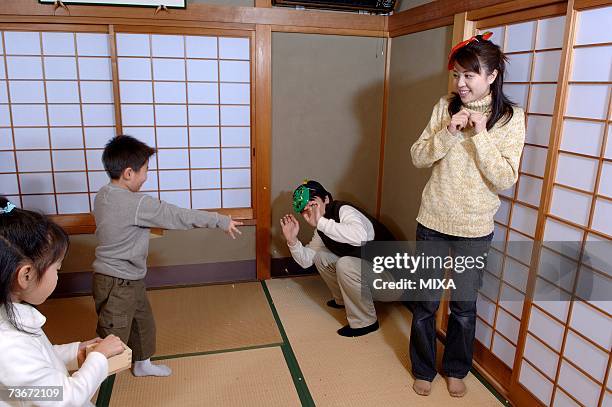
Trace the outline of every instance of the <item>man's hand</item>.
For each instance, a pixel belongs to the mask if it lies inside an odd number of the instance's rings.
[[[318,223],[320,219],[323,215],[323,210],[324,204],[320,197],[316,197],[311,201],[309,202],[304,211],[304,217],[308,223],[312,226],[316,228]]]
[[[281,227],[283,235],[285,238],[288,244],[292,246],[296,244],[297,240],[297,236],[299,232],[299,223],[295,217],[291,214],[285,214],[280,220]]]

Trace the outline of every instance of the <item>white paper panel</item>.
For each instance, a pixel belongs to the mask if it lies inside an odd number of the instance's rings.
[[[17,162],[20,172],[48,171],[52,170],[51,169],[51,162],[50,155],[48,151],[17,151]]]
[[[112,82],[93,82],[81,81],[81,95],[83,103],[113,103],[113,93]]]
[[[0,172],[16,172],[14,154],[15,153],[7,151],[3,151],[1,152],[0,153]]]
[[[607,139],[607,143],[605,151],[604,156],[609,159],[612,159],[612,137],[611,137]],[[608,128],[608,134],[612,134],[612,126],[611,124]]]
[[[222,164],[224,168],[246,167],[250,167],[251,158],[250,155],[250,149],[236,148],[223,148],[222,151]]]
[[[157,173],[158,172],[149,170],[147,174],[147,178],[145,182],[141,187],[141,191],[155,191],[159,189],[159,185],[158,180]]]
[[[45,103],[45,92],[43,82],[39,81],[9,81],[9,87],[12,103]]]
[[[529,82],[531,73],[532,54],[512,54],[508,56],[509,61],[508,62],[506,74],[504,80],[510,82]]]
[[[59,214],[65,214],[86,213],[90,211],[90,206],[89,198],[87,194],[72,194],[68,195],[57,195],[58,211]]]
[[[538,22],[538,32],[536,42],[536,49],[561,48],[563,45],[563,38],[565,22],[565,16],[560,16],[551,18],[543,19]]]
[[[504,84],[503,87],[504,92],[509,99],[514,102],[518,104],[519,107],[525,108],[527,104],[528,89],[528,85],[516,84]]]
[[[215,104],[219,102],[219,88],[217,83],[188,83],[188,91],[189,103],[210,103]]]
[[[33,128],[29,129],[25,128],[14,128],[15,141],[16,149],[49,149],[49,132],[47,128]]]
[[[609,89],[608,85],[576,85],[568,85],[568,102],[566,111],[566,115],[572,117],[603,119],[606,118]]]
[[[539,82],[556,82],[558,78],[559,69],[561,57],[561,51],[547,51],[536,53],[535,60],[533,80]]]
[[[42,79],[43,77],[42,62],[41,57],[6,57],[7,67],[7,77],[10,79]]]
[[[222,178],[223,188],[250,188],[251,184],[251,174],[249,169],[223,169],[222,172]]]
[[[534,236],[537,219],[538,212],[531,208],[515,203],[513,207],[513,213],[512,217],[511,226],[515,229],[527,234],[530,236]]]
[[[562,389],[558,389],[555,394],[554,405],[556,407],[582,407],[578,404],[568,396],[566,394]]]
[[[557,221],[551,219],[547,219],[546,224],[544,236],[544,241],[582,241],[582,236],[583,232],[581,230]]]
[[[159,126],[187,126],[187,110],[185,105],[165,105],[155,104],[155,114],[156,124]]]
[[[478,295],[477,300],[477,313],[480,317],[491,325],[493,325],[495,320],[496,306],[494,303],[490,301],[486,298],[481,295]]]
[[[525,142],[535,144],[547,147],[549,142],[551,127],[552,118],[544,116],[529,116],[527,122],[526,137]]]
[[[560,351],[563,338],[564,329],[562,325],[552,319],[541,311],[534,307],[532,307],[528,330],[533,333],[550,346],[557,351]]]
[[[497,249],[500,250],[504,250],[505,240],[506,240],[507,228],[504,227],[497,224],[494,224],[494,234],[492,242],[492,246]]]
[[[148,34],[129,34],[120,33],[116,34],[117,54],[119,56],[150,56],[150,49],[149,44],[150,42]]]
[[[480,30],[479,29],[479,34],[481,34],[487,31],[489,31],[493,33],[492,38],[491,36],[490,41],[499,46],[502,50],[503,52],[504,46],[504,42],[505,28],[506,27],[503,26],[499,27],[488,28]]]
[[[508,223],[509,214],[510,210],[510,201],[509,201],[505,199],[500,199],[500,206],[494,217],[496,221],[503,223],[505,225],[509,224]]]
[[[83,148],[83,132],[81,128],[75,127],[66,127],[64,128],[60,127],[58,128],[50,128],[51,142],[54,149],[82,148]]]
[[[50,55],[75,56],[75,33],[53,32],[42,32],[43,52],[46,55]]]
[[[192,189],[205,189],[220,188],[221,184],[220,171],[218,170],[192,170],[191,173],[192,185]]]
[[[9,113],[8,106],[6,105],[0,105],[0,126],[4,126],[7,127],[11,125],[10,115]]]
[[[13,138],[11,129],[7,128],[0,128],[0,150],[8,150],[13,149]]]
[[[49,125],[52,126],[79,126],[82,124],[81,119],[81,107],[77,104],[71,105],[48,105]]]
[[[222,190],[223,198],[223,208],[247,208],[251,206],[251,193],[250,189],[237,189],[233,190]]]
[[[153,115],[153,106],[149,105],[122,105],[121,107],[123,124],[126,126],[151,126],[154,124]]]
[[[594,212],[592,228],[608,235],[612,237],[612,202],[608,200],[602,199],[597,199]]]
[[[571,331],[568,333],[564,356],[600,382],[603,382],[607,367],[608,355],[592,345]]]
[[[190,191],[174,191],[166,192],[162,191],[160,194],[161,200],[165,201],[174,205],[184,208],[191,208],[190,199]]]
[[[600,43],[607,43],[612,42],[612,34],[609,29],[611,16],[612,8],[608,7],[603,7],[590,10],[584,11],[578,13],[578,20],[576,38],[576,44],[578,45]]]
[[[551,399],[553,388],[553,383],[548,379],[542,375],[529,364],[524,361],[522,361],[519,382],[524,386],[544,404],[549,405]]]
[[[250,85],[248,84],[220,83],[220,99],[222,104],[250,104]]]
[[[559,154],[556,178],[558,183],[588,191],[593,191],[597,175],[598,161],[588,158],[563,154]]]
[[[555,298],[552,300],[547,299],[535,300],[532,302],[551,315],[558,320],[562,321],[566,321],[569,314],[569,310],[571,299],[570,295],[556,286],[550,284],[539,278],[536,280],[536,289],[541,290],[547,290],[546,295],[538,294],[538,297],[544,297],[549,296]]]
[[[536,22],[534,21],[511,25],[507,26],[507,36],[505,52],[524,51],[531,50],[534,46],[536,27]]]
[[[559,377],[558,384],[575,398],[586,406],[597,406],[600,391],[600,387],[566,362],[564,361],[561,366]]]
[[[7,55],[41,55],[40,38],[40,33],[36,32],[5,31],[4,34],[5,46]]]
[[[18,183],[16,174],[0,174],[0,194],[4,195],[15,194],[19,193]]]
[[[157,145],[159,148],[170,147],[188,147],[188,142],[187,129],[184,127],[157,127]]]
[[[508,235],[508,254],[518,260],[523,262],[525,264],[530,264],[532,255],[533,243],[533,239],[525,236],[514,231],[510,231]]]
[[[235,59],[248,60],[250,59],[249,44],[249,38],[231,38],[219,37],[219,59]]]
[[[219,125],[219,106],[190,105],[188,108],[189,120],[189,124],[193,126],[215,126]]]
[[[184,59],[165,59],[153,58],[153,76],[154,80],[185,80],[185,63]]]
[[[29,210],[40,212],[47,214],[57,214],[56,208],[55,199],[53,195],[35,195],[31,196],[22,196],[23,208]]]
[[[576,301],[573,307],[570,325],[577,331],[589,338],[604,348],[609,349],[612,345],[612,321],[605,315],[580,301]]]
[[[591,199],[589,195],[584,194],[556,186],[553,189],[553,193],[551,209],[551,213],[569,221],[582,225],[586,225],[587,223],[590,209]]]
[[[112,78],[111,63],[110,58],[101,58],[95,57],[87,58],[79,57],[78,62],[80,80],[111,80]],[[146,72],[142,72],[143,76],[147,74]]]
[[[539,262],[538,275],[543,277],[552,283],[570,292],[572,291],[577,270],[577,264],[576,262],[561,255],[556,251],[551,250],[546,247],[542,249]],[[578,253],[580,241],[574,242],[560,242],[554,248],[558,250],[561,245],[569,246],[572,249],[575,245]],[[543,298],[546,291],[543,289],[537,291],[536,299],[549,299]],[[567,250],[561,250],[563,254],[567,254]],[[547,286],[546,289],[553,289]],[[559,293],[553,293],[556,295]]]
[[[219,149],[190,149],[191,163],[191,168],[220,168],[220,158]]]
[[[490,348],[493,333],[492,329],[481,321],[482,320],[477,319],[476,321],[475,338],[480,342],[487,348]]]
[[[250,106],[220,106],[221,122],[222,125],[233,126],[248,126],[250,123]]]
[[[609,240],[589,233],[586,240],[585,251],[583,262],[587,265],[600,271],[605,272],[609,275],[610,273],[610,266],[612,263],[612,251],[609,250]]]
[[[118,68],[119,78],[122,80],[151,80],[151,62],[149,58],[118,58]]]
[[[82,192],[88,192],[87,183],[87,178],[85,172],[70,172],[68,173],[54,173],[56,192],[59,193]],[[61,212],[61,206],[60,209]]]
[[[508,367],[512,368],[514,364],[514,360],[516,349],[514,346],[498,334],[495,334],[493,341],[492,352],[504,362]]]
[[[12,105],[11,108],[13,120],[13,124],[15,127],[24,126],[47,126],[47,120],[45,105]]]
[[[187,60],[187,80],[192,81],[218,81],[218,62],[215,60]]]
[[[519,184],[518,199],[524,202],[529,203],[538,207],[540,203],[540,197],[542,186],[542,180],[525,175],[521,175]]]
[[[603,162],[602,170],[599,187],[599,194],[604,195],[608,197],[612,197],[612,163],[607,162]]]
[[[603,46],[605,47],[581,48],[574,49],[573,65],[571,81],[612,81],[612,73],[610,69],[612,65],[612,46]]]
[[[188,190],[189,188],[189,171],[182,170],[178,171],[163,171],[159,170],[159,184],[161,190],[177,190],[181,189]]]
[[[132,136],[152,147],[156,146],[155,135],[155,129],[152,127],[123,127],[124,134]],[[154,163],[156,158],[153,158],[150,163]],[[150,168],[153,168],[150,164]]]
[[[527,267],[510,258],[507,258],[504,266],[504,270],[503,279],[517,289],[525,294],[527,282],[528,276],[528,271]]]
[[[192,201],[194,209],[216,209],[221,207],[221,190],[207,190],[205,191],[192,191]]]
[[[44,57],[44,74],[46,79],[78,79],[77,73],[76,62],[76,58],[72,57]]]
[[[88,169],[91,170],[104,170],[104,169],[101,158],[102,156],[102,150],[87,150],[86,152]]]
[[[6,81],[2,80],[1,82],[0,80],[0,103],[4,104],[5,103],[9,103],[9,100],[7,90]],[[1,79],[3,77],[1,76],[0,76]]]
[[[110,182],[108,175],[104,172],[92,172],[88,172],[89,184],[90,190],[96,192],[103,186]]]
[[[190,135],[190,143],[191,147],[219,147],[219,127],[190,127],[189,131]]]
[[[556,89],[556,85],[546,84],[536,84],[532,86],[531,91],[531,95],[529,111],[531,113],[552,114],[554,109],[554,105]]]
[[[19,174],[19,180],[22,194],[52,193],[54,192],[52,173],[39,173],[37,174]]]
[[[85,170],[85,155],[83,150],[53,150],[52,153],[54,165],[54,171],[62,171]],[[64,192],[72,192],[70,191],[61,191]]]
[[[152,88],[151,82],[120,81],[120,97],[122,103],[153,103]]]
[[[83,120],[85,126],[114,126],[114,105],[110,104],[88,105],[84,104],[82,107],[83,113]]]
[[[154,82],[155,98],[155,103],[186,103],[186,88],[184,83],[174,82]]]
[[[108,35],[107,34],[91,33],[76,33],[77,49],[79,58],[85,56],[110,56],[110,51]]]
[[[195,36],[186,36],[186,56],[189,58],[217,58],[217,37]]]
[[[151,35],[152,49],[152,56],[161,57],[175,57],[182,58],[185,56],[184,41],[184,37],[179,35]]]
[[[498,331],[515,344],[517,343],[520,326],[520,322],[508,313],[502,309],[498,310],[496,329]]]
[[[525,146],[523,152],[521,167],[521,170],[525,172],[533,175],[544,176],[545,164],[546,166],[547,149],[543,148],[536,147],[530,146]]]
[[[219,61],[220,81],[225,82],[250,82],[250,65],[248,61]]]
[[[502,273],[503,265],[503,257],[502,253],[496,250],[490,250],[486,262],[486,270],[498,277],[501,277]]]
[[[499,302],[501,306],[512,314],[520,320],[522,316],[523,305],[525,295],[519,291],[515,289],[504,283],[503,282],[501,290],[501,298]]]
[[[177,150],[160,149],[157,154],[158,164],[160,169],[180,169],[189,167],[189,153],[187,149],[175,149]]]
[[[46,83],[47,99],[48,103],[80,103],[78,82],[74,81],[48,81]],[[44,103],[44,94],[43,92],[41,102]],[[110,90],[112,94],[112,87]],[[111,104],[112,102],[112,96],[111,97]],[[108,87],[112,86],[112,84]]]
[[[534,337],[528,334],[526,340],[524,353],[524,357],[532,363],[539,367],[549,378],[555,378],[558,364],[559,355],[551,350]]]
[[[576,120],[566,119],[564,122],[561,145],[561,149],[564,150],[594,156],[599,156],[603,134],[606,126],[602,123],[580,121]]]

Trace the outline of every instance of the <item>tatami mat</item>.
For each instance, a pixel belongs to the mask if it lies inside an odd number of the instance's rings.
[[[239,284],[216,285],[148,291],[157,327],[157,349],[156,356],[162,356],[256,346],[282,342],[277,326],[260,283],[243,283]],[[92,296],[50,299],[38,308],[48,318],[44,328],[52,343],[64,343],[95,338],[96,316]]]
[[[225,353],[170,359],[163,361],[174,370],[170,377],[160,378],[150,377],[137,379],[128,372],[117,374],[109,406],[182,406],[282,406],[299,406],[300,402],[280,347],[272,347]]]
[[[477,407],[499,406],[500,402],[471,373],[467,378],[468,394],[462,399],[451,398],[448,394],[444,380],[439,375],[434,382],[432,394],[428,397],[422,397],[415,394],[411,388],[413,379],[409,372],[408,343],[411,313],[400,304],[376,303],[381,330],[359,338],[345,338],[337,335],[336,330],[346,323],[344,310],[334,310],[324,305],[331,295],[319,276],[288,279],[279,279],[266,282],[311,394],[317,406],[438,406],[445,405]]]

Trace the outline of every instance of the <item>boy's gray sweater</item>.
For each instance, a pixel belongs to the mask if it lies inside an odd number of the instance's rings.
[[[94,203],[94,213],[96,224],[96,234],[98,245],[95,251],[96,258],[93,264],[94,272],[107,275],[130,280],[138,280],[144,278],[147,270],[147,261],[150,233],[150,228],[156,227],[168,229],[179,229],[183,230],[201,227],[228,229],[230,221],[229,217],[216,213],[197,210],[185,209],[156,199],[148,195],[133,192],[111,184],[107,184],[100,189],[96,196]]]

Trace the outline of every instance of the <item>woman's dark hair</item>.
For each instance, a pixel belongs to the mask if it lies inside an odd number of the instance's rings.
[[[63,258],[67,251],[69,244],[68,236],[64,230],[44,215],[31,211],[15,208],[9,212],[0,213],[0,307],[4,308],[9,322],[18,330],[25,332],[16,320],[11,297],[11,293],[17,276],[17,272],[22,266],[31,265],[35,273],[36,283],[40,280],[50,266]],[[8,200],[0,195],[0,208],[7,208]]]
[[[507,58],[498,46],[488,40],[483,39],[481,35],[477,35],[477,41],[473,41],[461,48],[454,54],[451,61],[459,65],[468,71],[474,72],[480,74],[483,69],[488,75],[497,69],[497,77],[490,86],[492,99],[491,114],[487,121],[487,130],[489,130],[502,118],[505,125],[513,116],[513,107],[516,104],[509,100],[503,92],[503,83]],[[463,105],[458,93],[453,93],[449,103],[448,111],[451,116],[459,112]]]
[[[107,173],[112,180],[118,180],[125,169],[130,168],[135,171],[139,171],[156,151],[155,149],[135,138],[127,135],[120,135],[110,140],[106,145],[102,155],[102,162]]]

